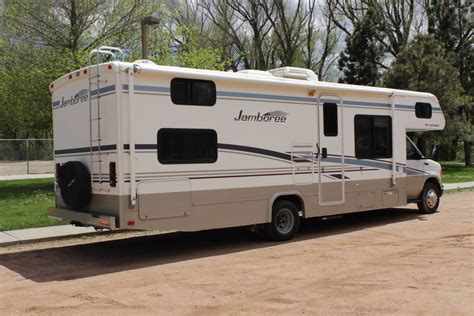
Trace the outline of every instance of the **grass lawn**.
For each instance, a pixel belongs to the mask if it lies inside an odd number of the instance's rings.
[[[0,231],[49,226],[64,224],[64,222],[52,219],[47,216],[47,209],[54,206],[54,194],[53,179],[34,179],[32,180],[24,180],[0,181]]]
[[[442,180],[443,183],[447,183],[470,182],[474,182],[474,166],[469,167],[465,167],[464,164],[454,163],[442,163],[442,167],[443,171]]]

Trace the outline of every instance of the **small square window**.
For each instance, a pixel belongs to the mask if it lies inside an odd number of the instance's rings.
[[[171,82],[171,99],[174,104],[181,105],[208,106],[213,106],[216,102],[216,87],[214,82],[205,80],[199,80],[179,78],[174,78]]]
[[[432,107],[430,103],[417,102],[415,105],[415,113],[417,118],[430,119],[432,116]]]

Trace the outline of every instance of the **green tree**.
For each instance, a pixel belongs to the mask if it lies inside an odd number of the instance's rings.
[[[119,1],[113,0],[58,0],[40,1],[4,0],[3,6],[0,6],[0,15],[10,33],[10,37],[36,45],[71,51],[74,57],[79,51],[87,51],[97,46],[106,44],[118,46],[130,39],[134,38],[133,34],[138,33],[141,17],[156,13],[159,7],[159,1],[145,0],[123,0]]]
[[[474,97],[474,44],[473,40],[474,32],[474,20],[469,17],[469,6],[466,1],[456,0],[431,0],[427,6],[428,26],[428,31],[435,39],[439,41],[444,48],[445,54],[452,56],[451,60],[454,67],[458,69],[458,79],[468,96]],[[469,133],[465,133],[462,139],[464,143],[464,156],[466,165],[471,165],[472,161],[472,151],[474,116],[474,107],[470,103],[460,109],[460,110],[467,120],[471,122]]]
[[[200,37],[197,29],[191,26],[189,27],[183,26],[178,28],[174,35],[175,36],[180,38],[179,42],[173,41],[173,38],[168,38],[165,42],[169,43],[169,46],[161,46],[159,51],[156,51],[150,58],[159,64],[164,65],[171,65],[184,67],[205,69],[218,70],[222,71],[229,68],[231,63],[231,59],[223,59],[223,54],[222,49],[211,47],[203,47],[203,45],[198,41],[203,39]]]
[[[48,89],[50,82],[75,68],[73,58],[71,54],[41,47],[18,43],[13,45],[4,43],[0,48],[0,138],[30,138],[51,137],[52,122],[51,117],[51,97]]]
[[[339,82],[364,85],[376,85],[381,75],[379,69],[384,54],[384,50],[378,39],[383,36],[381,32],[382,24],[380,17],[373,8],[369,8],[360,23],[356,24],[352,35],[346,37],[346,49],[340,54],[339,65],[339,69],[343,72],[344,76],[338,80]]]
[[[427,92],[434,94],[438,98],[446,119],[446,126],[444,131],[440,132],[423,134],[423,137],[418,137],[418,143],[425,152],[429,143],[438,142],[442,145],[441,160],[453,160],[457,154],[454,145],[465,137],[469,137],[470,123],[463,109],[472,103],[472,99],[465,94],[463,88],[458,79],[458,69],[453,66],[453,54],[446,54],[442,44],[431,36],[419,36],[403,50],[384,76],[383,81],[384,86],[393,88]]]

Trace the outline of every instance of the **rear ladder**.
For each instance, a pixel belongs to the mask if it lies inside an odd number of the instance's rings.
[[[90,173],[91,187],[94,187],[94,179],[97,179],[99,184],[99,191],[103,182],[102,175],[102,155],[101,122],[101,97],[100,84],[106,82],[101,79],[100,69],[101,57],[106,61],[114,61],[116,60],[123,61],[124,55],[122,50],[118,48],[105,46],[102,46],[91,51],[88,57],[88,70],[89,92],[89,108],[90,154]],[[94,123],[97,131],[95,136],[94,134]],[[96,111],[93,111],[93,105],[96,105]],[[93,68],[95,68],[95,74],[92,73]],[[95,56],[95,63],[92,62]],[[98,169],[98,173],[94,172]]]

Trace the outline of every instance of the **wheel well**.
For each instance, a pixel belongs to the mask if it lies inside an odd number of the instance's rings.
[[[278,201],[282,200],[286,200],[291,202],[297,206],[298,210],[302,211],[303,213],[303,218],[304,216],[304,202],[300,196],[294,194],[292,195],[283,195],[278,197],[273,203],[274,204]]]
[[[425,186],[428,183],[432,183],[436,185],[439,191],[439,192],[443,192],[441,190],[441,186],[437,178],[431,177],[432,178],[428,178],[425,182]]]

